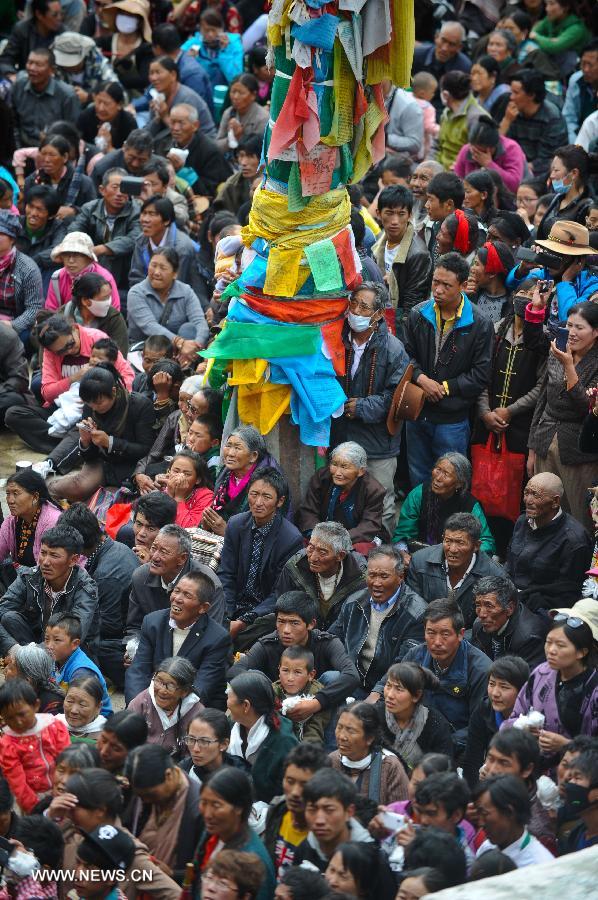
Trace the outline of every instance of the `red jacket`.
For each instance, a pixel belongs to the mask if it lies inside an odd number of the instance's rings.
[[[5,726],[4,732],[0,738],[0,767],[18,804],[24,813],[30,813],[43,792],[50,790],[57,756],[70,744],[70,735],[65,725],[51,714],[38,713],[36,717],[36,725],[28,732],[20,734]]]

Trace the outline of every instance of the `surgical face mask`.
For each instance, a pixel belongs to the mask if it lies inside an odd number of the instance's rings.
[[[12,873],[20,878],[26,878],[31,876],[33,872],[40,869],[40,864],[36,857],[32,853],[22,851],[17,848],[10,856],[7,865],[7,867]]]
[[[138,28],[138,22],[137,17],[121,13],[118,13],[115,18],[116,29],[123,34],[132,34],[136,32]]]
[[[529,298],[525,296],[521,295],[513,298],[514,311],[516,315],[522,318],[525,318],[525,312],[526,308],[530,302]]]
[[[553,192],[557,194],[566,194],[570,188],[572,186],[565,183],[565,181],[561,179],[556,180],[552,179],[551,182]]]
[[[350,312],[348,314],[348,321],[351,330],[359,333],[367,330],[371,324],[371,317],[357,315]]]
[[[103,318],[107,315],[110,308],[112,302],[111,298],[102,301],[96,300],[91,300],[89,310],[95,317],[99,318]]]

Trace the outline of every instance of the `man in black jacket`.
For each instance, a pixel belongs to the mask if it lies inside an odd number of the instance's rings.
[[[513,655],[523,658],[528,664],[531,670],[545,660],[544,643],[549,624],[546,619],[530,611],[518,601],[516,588],[509,578],[497,576],[486,576],[479,579],[473,587],[473,598],[477,617],[473,625],[472,644],[477,647],[493,660],[506,655]]]
[[[276,631],[258,640],[249,651],[238,660],[228,673],[229,681],[237,675],[251,669],[262,671],[273,682],[278,679],[280,659],[285,648],[292,645],[304,646],[313,652],[316,679],[323,683],[322,676],[326,673],[335,673],[330,677],[323,678],[326,684],[314,697],[296,704],[289,712],[289,717],[296,721],[303,721],[322,709],[333,709],[353,693],[359,682],[358,673],[339,639],[328,633],[315,629],[317,613],[315,603],[303,592],[291,591],[277,599],[275,610],[276,616]]]
[[[438,259],[432,278],[432,299],[413,308],[405,322],[405,348],[414,365],[413,381],[425,391],[426,401],[418,420],[406,423],[408,465],[411,483],[417,485],[429,480],[434,462],[447,451],[457,451],[467,456],[470,436],[470,410],[489,380],[494,332],[492,321],[483,317],[463,292],[469,273],[468,263],[457,253],[451,251]]]
[[[344,604],[339,616],[328,631],[342,640],[349,656],[356,666],[361,680],[360,697],[368,696],[393,663],[401,660],[410,649],[416,646],[423,640],[424,632],[423,620],[426,604],[419,595],[404,583],[404,562],[400,551],[392,546],[381,546],[371,551],[368,558],[366,577],[366,590],[357,598]]]
[[[520,592],[520,599],[532,610],[557,606],[571,606],[579,598],[582,584],[592,556],[592,541],[586,529],[574,518],[560,507],[564,490],[562,482],[558,476],[546,472],[534,476],[527,484],[524,491],[525,512],[517,519],[507,554],[505,569]]]
[[[12,327],[0,326],[0,426],[4,424],[4,420],[7,410],[14,406],[28,405],[35,406],[35,400],[29,389],[29,374],[24,347],[16,331]]]
[[[15,24],[0,57],[0,74],[12,74],[19,70],[24,70],[30,52],[39,48],[50,48],[56,36],[64,31],[63,23],[63,15],[60,0],[32,0],[30,17],[23,19]]]
[[[198,177],[192,186],[194,194],[212,197],[216,195],[218,186],[226,181],[232,173],[232,169],[214,141],[203,134],[199,131],[199,119],[196,109],[188,103],[182,103],[173,107],[169,116],[170,129],[174,142],[174,148],[189,151],[184,165],[193,169]]]
[[[166,609],[169,605],[171,591],[180,578],[192,571],[200,571],[210,579],[215,586],[216,594],[210,605],[209,614],[218,624],[222,624],[225,611],[224,594],[219,580],[212,570],[191,558],[192,543],[189,534],[178,525],[173,524],[163,526],[154,539],[150,551],[150,562],[141,566],[133,573],[127,618],[125,641],[139,634],[144,616],[151,612]]]
[[[180,656],[189,660],[196,670],[194,689],[205,706],[223,708],[226,682],[225,675],[227,661],[230,657],[231,645],[227,630],[210,618],[208,612],[215,595],[215,588],[211,579],[200,571],[189,572],[180,579],[172,590],[169,608],[151,613],[144,618],[141,629],[140,642],[132,664],[125,674],[125,697],[127,704],[142,691],[149,687],[152,677],[162,660],[174,656]]]
[[[345,403],[343,415],[332,419],[330,444],[332,448],[345,441],[356,441],[367,453],[368,472],[382,484],[386,491],[382,523],[392,535],[395,521],[394,480],[401,439],[401,428],[393,436],[388,433],[386,421],[393,394],[407,367],[409,360],[401,341],[389,332],[385,319],[385,310],[389,301],[387,289],[382,285],[374,282],[363,282],[350,296],[348,318],[343,328],[342,337],[345,348],[346,372],[339,380],[349,400]]]
[[[288,496],[288,484],[280,471],[272,467],[264,467],[255,472],[249,482],[248,493],[249,511],[231,517],[227,523],[218,574],[225,594],[227,616],[230,621],[230,632],[236,648],[242,650],[251,647],[255,641],[271,630],[275,601],[275,584],[286,561],[304,545],[299,530],[281,515],[280,510]]]
[[[318,627],[328,629],[337,618],[344,604],[360,595],[366,587],[364,574],[365,560],[361,555],[353,551],[350,535],[342,524],[332,521],[320,522],[313,528],[307,548],[299,551],[288,560],[281,572],[275,588],[278,597],[290,591],[303,591],[316,603],[318,610]]]

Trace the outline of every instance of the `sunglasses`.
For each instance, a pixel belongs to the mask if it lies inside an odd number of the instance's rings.
[[[553,622],[560,624],[565,624],[572,628],[578,628],[585,624],[586,624],[581,618],[573,616],[568,616],[564,614],[558,614],[553,617]]]

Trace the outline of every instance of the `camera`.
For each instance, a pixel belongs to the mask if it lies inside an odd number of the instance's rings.
[[[558,269],[561,267],[563,261],[561,256],[545,251],[537,252],[524,247],[519,247],[516,253],[516,260],[530,263],[547,268]]]
[[[121,178],[120,191],[122,193],[131,196],[140,196],[142,192],[144,179],[142,177],[129,176]]]

